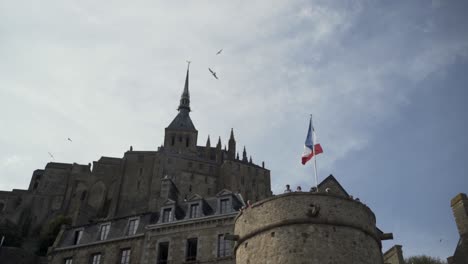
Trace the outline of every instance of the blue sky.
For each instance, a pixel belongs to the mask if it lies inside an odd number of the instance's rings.
[[[375,211],[380,229],[394,233],[395,240],[384,242],[384,250],[395,244],[402,244],[405,255],[426,254],[445,258],[453,253],[458,237],[449,205],[450,199],[458,193],[468,191],[467,122],[468,22],[466,1],[252,1],[246,4],[240,2],[176,1],[108,1],[19,1],[0,1],[0,109],[2,113],[0,141],[0,189],[26,188],[33,170],[44,167],[50,160],[47,152],[53,153],[57,161],[87,163],[105,156],[121,157],[131,144],[138,150],[154,150],[162,143],[164,129],[174,117],[185,76],[185,59],[192,59],[190,84],[193,122],[199,131],[199,144],[203,146],[209,133],[212,138],[221,136],[223,144],[227,142],[230,128],[234,128],[239,150],[244,144],[255,162],[265,161],[272,174],[272,190],[279,194],[286,183],[308,189],[313,183],[313,167],[300,165],[309,114],[313,113],[318,138],[326,152],[318,157],[320,179],[332,173],[351,194],[358,197]],[[208,66],[216,71],[221,80],[214,80],[207,70]],[[222,47],[223,54],[214,55]]]

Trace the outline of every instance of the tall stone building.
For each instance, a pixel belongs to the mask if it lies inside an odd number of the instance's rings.
[[[270,171],[262,165],[255,164],[248,157],[244,146],[241,159],[237,152],[234,131],[230,131],[227,149],[222,147],[221,137],[212,147],[209,136],[204,146],[198,146],[198,133],[190,117],[189,69],[187,69],[184,89],[179,103],[178,112],[174,119],[165,129],[164,145],[150,151],[128,150],[122,158],[102,157],[92,165],[69,164],[52,162],[47,164],[44,170],[34,170],[28,190],[14,190],[10,192],[0,191],[0,222],[17,224],[24,232],[24,236],[32,238],[39,236],[49,222],[61,215],[71,218],[71,226],[61,231],[49,253],[49,263],[88,263],[88,258],[95,259],[93,263],[114,263],[121,258],[128,258],[133,263],[146,263],[149,257],[161,259],[160,263],[179,263],[192,259],[207,261],[219,259],[231,262],[231,248],[222,237],[233,230],[233,218],[248,199],[254,202],[271,196]]]

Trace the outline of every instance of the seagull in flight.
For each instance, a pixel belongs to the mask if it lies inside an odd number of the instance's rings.
[[[222,54],[220,53],[224,50],[223,49],[219,50],[216,54],[217,55]]]
[[[216,74],[217,73],[212,70],[213,69],[208,68],[211,73],[214,77],[214,78],[218,79],[218,78]]]
[[[48,151],[49,156],[53,159],[55,159],[53,155],[49,152]]]
[[[71,140],[72,139],[68,137],[67,140],[71,142],[74,142]]]

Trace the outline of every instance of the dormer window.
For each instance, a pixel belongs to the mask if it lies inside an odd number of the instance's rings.
[[[134,218],[136,219],[130,219],[129,222],[127,235],[135,235],[138,228],[139,222],[139,218]]]
[[[100,227],[99,236],[99,240],[106,240],[108,236],[110,229],[110,224],[102,224]]]
[[[172,208],[165,208],[163,211],[162,218],[162,222],[165,223],[170,222],[172,219]]]
[[[189,219],[190,218],[194,218],[198,217],[199,213],[199,207],[200,207],[198,203],[190,205]]]
[[[78,245],[79,244],[82,237],[83,231],[84,230],[75,230],[74,234],[74,238],[73,243],[74,245]]]
[[[227,213],[231,212],[231,206],[230,199],[228,198],[224,198],[226,199],[221,199],[220,202],[220,206],[219,210],[220,214]]]

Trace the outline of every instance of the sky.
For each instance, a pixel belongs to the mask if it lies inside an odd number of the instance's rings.
[[[313,113],[317,137],[325,152],[317,157],[319,181],[332,173],[348,192],[358,198],[375,212],[379,229],[394,233],[394,240],[383,241],[383,251],[396,244],[402,245],[405,256],[425,254],[444,259],[453,254],[458,238],[449,200],[461,192],[468,192],[468,117],[468,87],[468,1],[329,1],[276,0],[254,1],[156,1],[24,0],[12,1],[0,0],[0,166],[0,190],[27,189],[33,170],[43,168],[50,161],[87,164],[103,156],[120,157],[132,145],[135,150],[155,150],[163,143],[164,129],[175,116],[185,78],[186,60],[192,60],[190,71],[191,117],[199,132],[198,145],[204,145],[209,134],[214,142],[220,136],[224,146],[233,127],[239,150],[244,146],[258,165],[263,161],[271,172],[273,193],[282,193],[286,183],[307,189],[314,185],[313,166],[300,164],[309,117]],[[218,81],[209,73],[208,67],[217,72]]]

